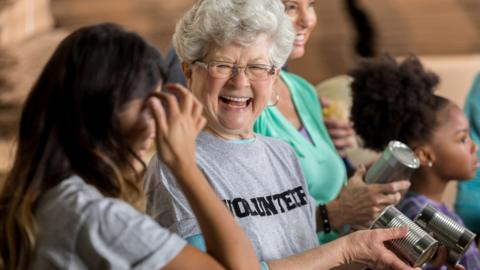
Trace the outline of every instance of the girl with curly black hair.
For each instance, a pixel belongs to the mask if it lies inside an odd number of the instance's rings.
[[[432,205],[462,225],[462,220],[442,203],[442,197],[449,181],[456,179],[469,179],[475,176],[478,161],[476,155],[478,148],[469,136],[469,123],[462,110],[451,101],[434,93],[439,81],[438,76],[434,73],[426,70],[416,56],[412,56],[400,62],[389,56],[379,58],[365,61],[350,73],[353,77],[352,88],[353,101],[351,114],[356,132],[364,141],[366,147],[379,151],[383,150],[391,140],[398,140],[403,142],[413,149],[420,161],[421,167],[411,176],[411,186],[404,198],[397,207],[410,218],[414,218],[422,207],[427,203]],[[460,262],[467,269],[480,269],[480,254],[477,248],[472,244]],[[436,268],[426,265],[424,269],[447,269],[447,265]]]

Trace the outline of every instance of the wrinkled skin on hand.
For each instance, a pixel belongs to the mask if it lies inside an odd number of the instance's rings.
[[[408,228],[391,228],[387,229],[362,230],[355,232],[343,238],[347,243],[347,249],[345,261],[347,264],[356,262],[367,266],[372,269],[381,270],[393,269],[398,270],[404,270],[421,269],[419,268],[413,268],[406,264],[384,245],[386,241],[405,237],[408,231]]]
[[[455,265],[457,266],[449,265],[447,264],[448,250],[445,246],[441,245],[437,251],[437,252],[434,257],[430,262],[430,263],[433,268],[439,268],[444,265],[447,265],[449,269],[454,270],[464,270],[465,268],[461,265]]]
[[[349,180],[347,184],[341,191],[338,197],[333,202],[328,205],[329,216],[333,227],[337,228],[344,224],[348,224],[355,228],[368,228],[372,220],[376,218],[384,208],[390,205],[395,205],[400,202],[402,195],[410,186],[410,182],[405,180],[382,184],[367,184],[362,180],[365,173],[365,169],[362,165]]]

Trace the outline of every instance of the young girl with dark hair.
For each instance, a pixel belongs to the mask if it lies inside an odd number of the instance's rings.
[[[354,79],[352,84],[353,102],[351,115],[355,130],[364,141],[366,147],[379,151],[383,150],[390,140],[398,140],[403,142],[413,149],[419,158],[421,166],[411,177],[411,187],[404,198],[397,207],[410,218],[414,218],[425,204],[429,203],[462,225],[462,220],[450,210],[446,206],[442,201],[443,194],[449,181],[456,179],[470,179],[475,175],[478,162],[477,155],[478,146],[469,138],[469,125],[464,113],[457,105],[445,98],[433,93],[439,82],[438,76],[432,72],[426,70],[417,58],[412,56],[399,63],[391,57],[387,56],[381,58],[365,61],[350,73]],[[480,269],[480,253],[475,246],[471,245],[460,263],[467,269]],[[435,267],[425,265],[424,269],[447,269],[447,266]]]
[[[201,104],[184,88],[178,85],[166,86],[176,96],[159,92],[164,77],[163,64],[160,53],[138,35],[113,24],[102,24],[79,29],[62,41],[46,65],[26,101],[21,118],[17,150],[14,164],[0,193],[0,269],[150,269],[259,269],[253,248],[243,232],[214,193],[195,163],[195,138],[205,124]],[[143,171],[145,167],[142,157],[155,138],[158,154],[174,174],[197,216],[207,243],[208,254],[200,252],[144,214]]]

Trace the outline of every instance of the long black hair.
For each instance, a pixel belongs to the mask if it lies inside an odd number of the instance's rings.
[[[101,24],[81,28],[71,34],[61,42],[46,65],[26,100],[21,117],[17,151],[13,167],[8,175],[0,196],[0,257],[6,269],[26,268],[34,248],[36,236],[35,222],[33,210],[38,199],[44,192],[71,175],[76,174],[95,187],[106,196],[123,199],[142,211],[144,199],[142,188],[142,175],[135,170],[133,163],[135,159],[140,160],[120,133],[118,115],[126,103],[132,99],[146,97],[162,82],[164,75],[162,58],[158,50],[144,41],[138,34],[127,31],[115,24]]]

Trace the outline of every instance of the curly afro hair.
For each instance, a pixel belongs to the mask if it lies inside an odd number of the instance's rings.
[[[434,73],[426,70],[414,55],[399,63],[389,55],[361,62],[357,68],[353,69],[350,73],[354,80],[351,85],[353,100],[351,111],[351,116],[356,132],[363,140],[366,147],[374,150],[381,151],[386,147],[391,140],[399,140],[409,145],[413,142],[427,142],[437,124],[436,113],[450,101],[434,94],[434,91],[439,82],[438,76]]]

